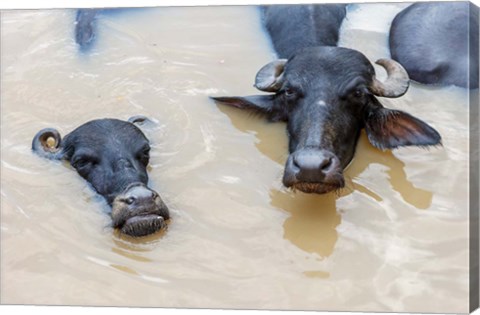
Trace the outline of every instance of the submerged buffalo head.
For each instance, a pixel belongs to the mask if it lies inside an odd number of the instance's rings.
[[[377,100],[377,96],[394,98],[401,96],[407,91],[409,78],[402,66],[392,60],[381,59],[376,62],[387,70],[388,77],[383,83],[376,78],[373,66],[363,54],[350,48],[326,47],[305,48],[288,60],[282,59],[271,62],[260,69],[256,76],[255,88],[275,94],[240,97],[212,97],[218,102],[240,108],[254,110],[266,115],[271,121],[286,121],[289,138],[289,148],[290,154],[286,163],[283,179],[283,185],[309,193],[324,193],[344,187],[343,170],[353,158],[356,145],[361,129],[365,129],[371,143],[379,149],[388,149],[411,145],[426,146],[440,144],[441,138],[437,131],[422,121],[402,111],[387,109]]]
[[[49,128],[39,131],[32,141],[32,147],[33,151],[46,158],[69,161],[81,177],[88,181],[97,192],[104,197],[112,208],[111,214],[114,228],[120,229],[123,233],[133,236],[144,236],[155,232],[166,226],[165,220],[169,219],[169,212],[167,207],[156,192],[147,187],[148,177],[146,169],[149,162],[150,145],[148,140],[139,128],[133,124],[145,118],[134,117],[128,122],[115,119],[102,119],[89,121],[65,136],[63,140],[57,130]]]

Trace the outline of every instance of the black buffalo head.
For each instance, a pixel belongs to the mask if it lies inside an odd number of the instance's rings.
[[[32,150],[45,158],[69,161],[81,177],[91,184],[94,190],[104,197],[112,208],[111,214],[114,228],[120,229],[123,233],[133,236],[144,236],[155,232],[166,226],[165,220],[169,219],[169,211],[158,194],[147,186],[148,181],[147,166],[149,162],[150,145],[148,139],[135,124],[144,120],[145,118],[137,116],[128,121],[113,119],[102,119],[89,121],[68,134],[62,139],[60,133],[52,128],[47,128],[38,132],[32,142]]]
[[[253,110],[264,114],[272,121],[286,121],[289,138],[289,148],[290,154],[286,163],[283,179],[283,185],[309,193],[324,193],[344,187],[343,170],[352,160],[361,129],[365,129],[371,143],[379,149],[390,149],[408,145],[425,146],[440,144],[441,138],[438,132],[424,122],[402,111],[387,109],[377,100],[377,96],[393,98],[402,96],[408,90],[409,78],[402,66],[392,60],[381,59],[376,62],[387,70],[388,77],[383,83],[375,77],[374,68],[365,56],[357,51],[345,48],[322,46],[302,50],[289,59],[282,59],[271,62],[260,69],[256,76],[255,87],[261,91],[272,92],[273,94],[242,97],[212,97],[218,102],[240,108]]]

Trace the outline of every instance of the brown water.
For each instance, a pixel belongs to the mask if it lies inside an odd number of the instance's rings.
[[[258,93],[252,86],[257,69],[274,58],[265,34],[261,32],[257,9],[250,7],[189,8],[150,9],[106,15],[99,18],[96,44],[88,54],[80,54],[73,41],[74,10],[1,12],[1,303],[46,304],[325,310],[468,312],[468,94],[460,88],[427,88],[414,84],[404,98],[382,100],[386,106],[405,110],[432,124],[443,136],[443,147],[427,149],[411,148],[382,152],[372,147],[363,134],[355,158],[346,173],[348,186],[338,195],[309,195],[284,189],[280,182],[288,148],[284,123],[269,124],[259,117],[212,103],[207,95],[244,95]],[[142,113],[158,122],[144,131],[153,143],[150,173],[151,186],[160,192],[172,211],[172,222],[167,233],[136,241],[121,237],[110,228],[105,202],[65,163],[48,161],[30,153],[32,136],[43,127],[57,127],[63,135],[90,119],[109,117],[124,119]],[[341,45],[361,50],[372,60],[388,56],[386,30],[392,18],[406,4],[366,5],[351,7],[342,31]]]

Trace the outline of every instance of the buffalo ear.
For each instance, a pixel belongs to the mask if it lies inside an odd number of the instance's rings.
[[[275,104],[274,100],[275,96],[273,93],[269,95],[258,95],[242,97],[210,97],[215,101],[219,103],[242,109],[246,109],[258,113],[268,115],[272,120],[272,116],[275,116],[274,105]]]
[[[379,104],[381,106],[374,106],[367,115],[365,123],[365,127],[369,141],[376,147],[380,149],[392,149],[403,146],[424,146],[441,145],[441,136],[435,129],[419,119],[407,113],[396,110],[392,110],[385,108]]]
[[[32,150],[37,154],[45,158],[52,159],[61,159],[64,154],[62,146],[62,138],[60,134],[56,129],[52,128],[46,128],[39,131],[34,137],[32,141]]]
[[[255,83],[255,87],[261,91],[272,92],[276,92],[280,89],[283,84],[284,78],[283,72],[288,59],[279,59],[269,63],[261,68],[258,72],[256,76]]]

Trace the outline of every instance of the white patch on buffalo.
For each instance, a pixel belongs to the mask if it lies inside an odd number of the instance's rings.
[[[317,106],[318,105],[323,107],[324,106],[326,106],[326,105],[325,101],[321,100],[317,102]]]

